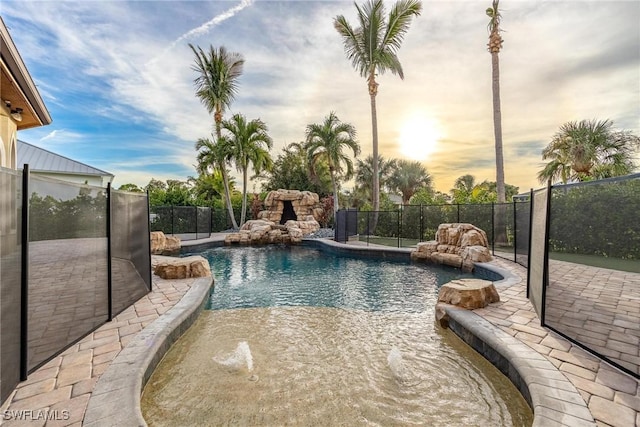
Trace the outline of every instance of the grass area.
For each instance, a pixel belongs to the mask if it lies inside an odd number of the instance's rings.
[[[397,237],[383,237],[375,236],[359,235],[359,241],[366,243],[373,244],[388,246],[393,247],[398,247],[399,243],[400,247],[406,248],[409,247],[413,247],[420,241],[416,239],[405,239],[403,238],[399,240]]]
[[[549,257],[550,259],[598,267],[616,270],[636,273],[640,273],[640,260],[629,260],[599,256],[597,255],[588,255],[564,253],[550,252]]]

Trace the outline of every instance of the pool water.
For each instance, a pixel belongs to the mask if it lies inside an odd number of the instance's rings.
[[[391,311],[420,312],[425,310],[425,303],[434,304],[438,286],[457,278],[473,276],[452,268],[434,268],[421,264],[410,264],[406,262],[343,257],[325,253],[320,250],[296,246],[265,246],[240,249],[227,247],[211,249],[199,254],[208,259],[216,280],[216,286],[208,305],[208,309],[223,309],[292,306],[330,307],[376,311]]]
[[[169,351],[148,382],[142,397],[143,414],[149,425],[354,426],[422,425],[429,426],[529,426],[532,421],[532,412],[515,387],[487,361],[472,350],[450,331],[441,329],[434,323],[434,309],[439,285],[461,275],[459,271],[433,268],[417,264],[339,257],[302,247],[216,248],[200,253],[210,260],[215,279],[215,287],[207,308],[195,323]]]

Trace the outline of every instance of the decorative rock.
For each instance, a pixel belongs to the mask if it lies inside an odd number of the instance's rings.
[[[160,253],[164,248],[166,240],[166,237],[163,232],[158,231],[150,233],[150,245],[152,254]]]
[[[191,256],[182,258],[168,257],[153,257],[154,273],[155,274],[163,279],[181,279],[195,277],[210,277],[211,275],[210,267],[208,261],[201,256]]]
[[[481,246],[467,246],[462,249],[462,251],[460,255],[463,261],[463,270],[468,271],[472,271],[475,262],[489,262],[492,258],[488,248]]]
[[[445,309],[445,306],[450,304],[437,303],[435,307],[435,313],[436,321],[438,321],[441,327],[447,329],[449,326],[449,317]]]
[[[179,237],[173,236],[166,236],[162,231],[150,232],[151,254],[160,254],[173,253],[179,251],[181,246],[181,242]]]
[[[479,279],[457,279],[445,284],[440,288],[438,302],[443,302],[467,309],[473,309],[482,308],[493,302],[499,302],[500,298],[492,282]]]
[[[472,271],[475,262],[486,262],[491,260],[492,258],[488,248],[488,241],[485,232],[471,224],[463,223],[452,223],[450,224],[440,224],[436,233],[436,240],[427,242],[420,242],[411,254],[412,260],[421,260],[434,263],[447,265],[463,269],[463,271]]]
[[[324,211],[320,203],[318,194],[306,191],[279,189],[279,190],[269,192],[265,199],[264,203],[266,210],[258,213],[258,219],[262,219],[278,223],[280,223],[283,215],[285,202],[290,202],[296,216],[295,220],[302,221],[308,221],[307,217],[312,216],[315,221],[320,220]]]
[[[319,230],[321,225],[310,215],[306,215],[305,220],[296,221],[290,220],[283,225],[276,224],[275,222],[262,219],[248,221],[243,225],[238,233],[230,233],[225,238],[225,244],[232,244],[236,243],[243,244],[289,243],[294,244],[300,243],[303,237]]]

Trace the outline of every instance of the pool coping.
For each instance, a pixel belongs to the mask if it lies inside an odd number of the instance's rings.
[[[583,398],[575,387],[558,368],[538,352],[471,311],[459,307],[449,306],[444,309],[449,317],[449,328],[459,337],[490,362],[508,378],[520,392],[532,409],[534,417],[533,426],[540,427],[553,425],[584,426],[596,426],[595,420]]]
[[[143,389],[154,370],[169,349],[194,322],[204,308],[213,283],[213,277],[198,278],[177,304],[138,333],[135,337],[114,359],[95,385],[84,415],[83,426],[99,427],[108,426],[147,426],[142,414],[140,400]]]
[[[560,370],[542,355],[472,311],[449,305],[445,310],[449,316],[449,327],[459,337],[483,356],[512,381],[532,408],[534,417],[533,426],[566,425],[596,426],[593,416],[579,392]],[[95,427],[128,425],[147,426],[141,412],[140,399],[145,385],[159,362],[174,342],[193,324],[204,307],[213,282],[212,278],[198,279],[184,297],[170,310],[141,331],[118,355],[97,383],[87,405],[83,425]],[[373,254],[381,258],[409,258],[411,248],[396,248],[356,245],[352,246],[325,239],[307,239],[304,244],[325,249],[330,252],[369,256]],[[514,274],[483,262],[477,266],[500,275],[504,279],[494,282],[498,289],[516,284],[519,279]],[[213,240],[208,243],[193,245],[190,249],[204,245],[219,246],[219,242]]]

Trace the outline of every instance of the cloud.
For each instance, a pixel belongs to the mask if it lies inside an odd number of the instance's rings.
[[[41,142],[45,141],[49,139],[53,139],[56,138],[57,134],[65,130],[54,130],[45,136],[41,138],[40,139]]]
[[[275,143],[274,157],[285,144],[303,139],[305,127],[335,110],[341,120],[355,125],[364,156],[371,154],[371,118],[366,83],[346,59],[341,41],[331,22],[340,13],[353,23],[356,10],[352,2],[270,2],[244,0],[240,2],[124,2],[22,2],[4,0],[3,17],[52,114],[58,132],[45,129],[29,131],[49,142],[66,140],[82,157],[92,150],[100,150],[101,169],[130,174],[135,169],[125,167],[121,159],[138,158],[135,168],[148,170],[157,177],[193,174],[194,140],[212,133],[212,119],[194,94],[193,54],[185,43],[223,45],[246,58],[238,95],[226,115],[237,112],[266,121]],[[536,140],[543,147],[563,122],[588,118],[611,118],[617,126],[640,134],[637,112],[640,108],[640,38],[636,24],[640,14],[639,2],[554,2],[518,1],[503,5],[504,47],[500,54],[503,134],[507,183],[524,187],[534,184],[541,155],[535,153]],[[488,52],[485,7],[474,1],[439,1],[425,3],[423,14],[413,22],[399,53],[406,79],[389,74],[379,75],[378,124],[381,152],[386,157],[399,157],[397,139],[403,122],[419,110],[441,125],[444,135],[436,151],[424,162],[438,186],[447,189],[460,174],[471,173],[479,180],[495,180],[491,80],[491,58]],[[175,162],[176,170],[157,166],[162,162]],[[70,132],[79,136],[69,142]]]
[[[231,18],[244,9],[254,3],[254,0],[242,0],[239,4],[216,16],[200,26],[190,30],[179,37],[175,40],[162,52],[161,56],[163,56],[182,42],[189,39],[206,35],[216,26],[225,21]],[[156,62],[153,59],[152,62]]]
[[[215,17],[204,24],[184,34],[174,41],[171,45],[172,48],[184,40],[197,36],[206,35],[213,27],[230,18],[253,3],[253,0],[242,0],[240,4]]]
[[[82,139],[83,135],[78,132],[65,129],[56,129],[39,138],[40,142],[50,141],[46,144],[52,144],[68,143],[69,141]]]

